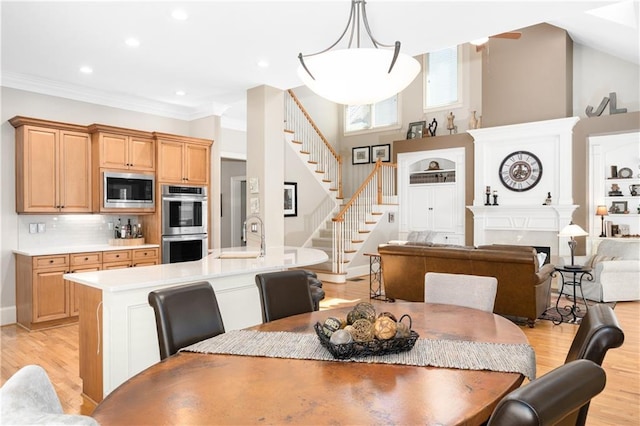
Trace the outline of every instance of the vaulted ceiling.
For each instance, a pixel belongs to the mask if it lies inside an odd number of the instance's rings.
[[[284,89],[302,85],[296,74],[298,53],[312,53],[326,48],[336,40],[346,26],[350,4],[349,0],[303,1],[133,1],[119,2],[1,1],[2,85],[37,92],[184,119],[218,114],[229,120],[242,120],[247,89],[264,84]],[[477,38],[546,22],[566,29],[574,41],[634,63],[639,64],[638,0],[614,1],[397,1],[369,0],[366,5],[371,31],[383,44],[401,40],[403,53],[415,55],[466,42]],[[187,14],[186,19],[175,19],[171,15],[178,8]],[[132,47],[126,44],[128,38],[136,38],[140,45]],[[83,66],[92,68],[92,73],[86,74],[79,70]]]

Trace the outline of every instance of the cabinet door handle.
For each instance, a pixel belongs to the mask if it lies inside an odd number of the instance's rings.
[[[87,261],[88,261],[88,257],[85,257],[84,260]]]
[[[51,260],[50,258],[49,262],[50,264],[55,262],[53,261],[55,260]]]

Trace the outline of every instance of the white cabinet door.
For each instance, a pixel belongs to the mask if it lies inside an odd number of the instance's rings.
[[[455,222],[456,208],[455,204],[456,196],[456,189],[454,184],[435,184],[433,185],[427,185],[411,186],[409,189],[409,229],[417,231],[428,230],[442,232],[455,232]]]

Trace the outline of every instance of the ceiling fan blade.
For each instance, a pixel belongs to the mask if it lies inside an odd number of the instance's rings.
[[[502,33],[490,36],[490,38],[494,38],[513,39],[518,39],[522,36],[521,32],[504,32],[506,33]]]

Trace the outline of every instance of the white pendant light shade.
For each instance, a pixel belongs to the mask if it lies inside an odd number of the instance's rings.
[[[328,51],[305,59],[305,64],[313,75],[313,79],[301,64],[297,71],[303,83],[320,96],[336,103],[350,105],[372,104],[389,98],[405,89],[417,76],[421,68],[419,62],[414,58],[403,53],[399,54],[391,72],[387,72],[393,59],[393,50],[373,48],[353,48]]]

